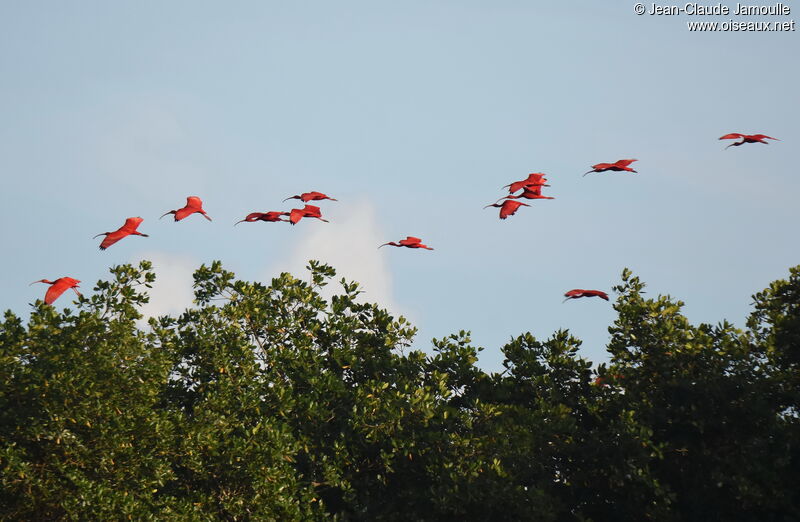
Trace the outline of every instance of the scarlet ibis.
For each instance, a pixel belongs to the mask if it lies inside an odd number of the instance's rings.
[[[601,163],[591,166],[592,170],[586,172],[583,176],[593,172],[602,172],[610,170],[613,171],[626,171],[635,173],[638,172],[629,167],[630,164],[639,160],[635,159],[623,159],[617,161],[613,163]]]
[[[129,235],[137,235],[145,237],[149,237],[148,235],[137,231],[137,228],[144,219],[140,217],[129,217],[126,220],[124,225],[114,232],[108,232],[97,234],[94,238],[104,235],[106,236],[99,246],[100,250],[104,250],[123,238]]]
[[[525,180],[517,181],[503,187],[502,188],[510,187],[508,192],[512,194],[525,187],[534,186],[550,186],[546,184],[547,180],[544,173],[531,173]]]
[[[500,208],[500,212],[499,215],[500,219],[506,219],[509,215],[514,215],[520,206],[530,206],[530,205],[515,200],[507,199],[501,204],[496,203],[494,204],[485,206],[484,209],[486,208],[493,207]]]
[[[433,248],[427,246],[422,243],[420,238],[408,236],[406,238],[397,242],[389,242],[381,245],[377,248],[388,245],[397,247],[418,248],[433,250]]]
[[[541,186],[527,186],[523,188],[523,191],[518,195],[508,195],[500,200],[518,199],[522,198],[531,200],[536,199],[555,199],[554,197],[544,196],[541,193]]]
[[[286,201],[290,199],[298,199],[305,203],[311,201],[322,200],[329,199],[327,200],[337,201],[336,199],[332,198],[321,192],[312,191],[310,192],[304,193],[287,198],[282,201]]]
[[[207,220],[212,221],[211,219],[202,208],[202,200],[196,196],[187,197],[187,202],[185,207],[175,210],[168,211],[159,218],[160,219],[169,214],[174,214],[174,219],[176,222],[185,218],[194,213],[201,213]]]
[[[742,139],[742,141],[732,143],[726,147],[726,149],[732,146],[739,146],[745,143],[757,143],[768,144],[767,139],[773,140],[780,141],[779,139],[770,137],[766,135],[762,134],[748,135],[737,133],[731,133],[723,136],[719,138],[720,140],[727,139]]]
[[[271,222],[275,222],[279,221],[288,222],[288,220],[284,219],[279,216],[289,215],[289,212],[269,211],[265,213],[256,212],[248,214],[243,220],[238,221],[235,225],[242,222],[253,222],[260,221]]]
[[[292,209],[289,214],[289,220],[291,223],[293,225],[300,221],[303,217],[311,217],[319,219],[324,222],[328,222],[328,220],[321,218],[321,210],[319,207],[311,205],[305,205],[303,209]]]
[[[609,300],[607,293],[597,290],[574,289],[569,291],[564,294],[565,298],[564,302],[570,299],[576,299],[584,297],[599,297],[607,301]]]
[[[61,277],[54,281],[43,279],[32,282],[30,285],[37,283],[45,283],[51,285],[45,295],[44,302],[49,305],[51,304],[67,290],[67,289],[72,288],[77,295],[81,296],[80,292],[77,290],[80,280],[69,277]]]

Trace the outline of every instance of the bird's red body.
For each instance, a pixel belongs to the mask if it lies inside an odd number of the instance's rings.
[[[518,209],[522,206],[530,206],[530,205],[511,199],[505,199],[502,204],[494,203],[496,204],[488,205],[485,208],[493,207],[500,208],[499,217],[503,220],[510,216],[515,214]]]
[[[509,195],[502,199],[508,200],[511,199],[527,199],[531,200],[538,199],[555,199],[554,197],[544,196],[541,193],[541,186],[525,186],[522,192],[518,195]]]
[[[44,279],[36,281],[30,284],[39,283],[51,284],[45,295],[44,302],[49,305],[51,304],[67,290],[67,289],[72,288],[75,293],[79,296],[82,294],[77,290],[79,282],[81,281],[70,277],[62,277],[54,281]]]
[[[126,220],[124,225],[114,232],[107,232],[96,235],[95,238],[104,235],[106,236],[99,246],[100,250],[105,250],[110,246],[129,235],[137,235],[145,237],[149,237],[148,235],[138,232],[137,229],[143,220],[141,217],[129,217]]]
[[[338,201],[335,199],[330,197],[323,193],[315,191],[309,192],[287,198],[284,201],[291,199],[298,199],[305,203],[312,201],[322,200],[329,199],[327,200]]]
[[[162,218],[169,214],[174,214],[174,220],[177,222],[195,213],[199,213],[204,216],[207,220],[212,221],[211,219],[202,208],[202,200],[196,196],[187,197],[187,202],[185,207],[175,210],[168,211],[160,217]]]
[[[629,167],[630,164],[639,160],[633,159],[623,159],[617,161],[613,163],[601,163],[591,166],[592,170],[585,173],[584,176],[588,174],[593,172],[616,171],[626,171],[636,173],[637,171]]]
[[[389,245],[397,247],[418,248],[432,250],[434,249],[423,244],[421,239],[416,237],[408,236],[406,238],[397,242],[389,242],[379,246],[378,248]]]
[[[292,209],[289,214],[289,220],[291,223],[293,225],[300,221],[303,217],[310,217],[319,219],[322,221],[329,222],[321,217],[321,210],[319,207],[312,205],[305,205],[303,209]]]
[[[726,147],[726,149],[732,146],[739,146],[746,143],[757,143],[768,144],[767,139],[781,141],[776,138],[773,138],[769,136],[762,134],[747,135],[738,133],[731,133],[723,136],[719,138],[720,140],[727,139],[740,139],[743,141],[732,143]]]
[[[509,187],[509,193],[512,194],[527,187],[546,186],[547,179],[545,178],[545,174],[541,173],[532,173],[524,180],[517,181],[503,187],[504,188]]]
[[[238,221],[235,225],[242,222],[254,222],[258,221],[273,222],[283,221],[284,223],[289,221],[285,219],[281,219],[281,216],[287,216],[291,213],[287,212],[269,211],[264,213],[256,212],[248,214],[243,220]]]
[[[599,297],[607,301],[609,300],[607,293],[597,290],[574,289],[565,293],[565,301],[569,299],[576,299],[584,297]]]

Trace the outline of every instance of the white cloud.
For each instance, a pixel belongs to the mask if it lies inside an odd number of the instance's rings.
[[[159,251],[150,251],[139,254],[136,258],[150,260],[153,264],[153,269],[156,274],[156,280],[152,288],[148,290],[150,301],[142,307],[143,323],[150,317],[157,317],[163,315],[178,315],[192,305],[194,297],[193,288],[193,273],[200,264],[190,257]]]
[[[387,241],[386,235],[378,224],[376,209],[367,200],[346,204],[324,202],[323,217],[332,221],[326,224],[314,219],[301,220],[296,226],[303,235],[290,254],[270,267],[266,275],[269,280],[282,272],[289,272],[298,277],[306,277],[308,260],[314,259],[333,267],[337,273],[334,281],[328,284],[321,293],[327,299],[341,291],[340,281],[343,276],[349,281],[357,281],[363,293],[359,295],[360,302],[375,302],[392,313],[407,316],[393,299],[392,279],[385,253],[376,247]]]

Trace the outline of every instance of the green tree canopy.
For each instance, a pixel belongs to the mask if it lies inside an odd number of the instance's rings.
[[[76,309],[62,312],[38,300],[27,322],[7,311],[0,328],[0,518],[12,520],[548,520],[559,521],[652,520],[800,520],[800,445],[800,266],[754,297],[754,310],[744,330],[727,323],[693,326],[681,313],[682,303],[667,296],[644,298],[644,284],[626,269],[617,288],[616,320],[610,328],[609,362],[595,367],[578,353],[582,342],[563,330],[542,341],[526,332],[503,346],[504,372],[488,373],[476,366],[478,351],[465,331],[434,341],[429,354],[411,349],[415,328],[376,305],[357,301],[358,284],[341,280],[341,292],[327,301],[319,292],[336,275],[331,267],[311,261],[308,281],[284,273],[268,285],[238,280],[217,262],[194,273],[196,306],[175,317],[151,318],[143,329],[139,310],[155,277],[147,262],[111,268],[112,279],[98,282],[92,296],[79,298]]]

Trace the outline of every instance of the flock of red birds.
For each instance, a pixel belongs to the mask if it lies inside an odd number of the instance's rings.
[[[513,182],[503,187],[509,189],[509,194],[484,208],[494,207],[499,209],[499,219],[504,220],[513,215],[523,206],[531,206],[518,200],[556,199],[552,197],[542,195],[542,187],[549,187],[544,173],[530,173],[526,179]],[[308,204],[308,202],[325,200],[338,201],[320,192],[312,191],[289,197],[284,200],[297,199],[305,204],[303,208],[284,211],[253,212],[234,224],[259,221],[272,222],[288,222],[294,226],[303,218],[315,218],[328,223],[322,216],[320,207]],[[130,216],[120,228],[112,232],[104,232],[93,237],[105,236],[99,247],[102,251],[129,235],[149,236],[137,230],[144,218]],[[79,280],[69,277],[62,277],[54,281],[43,279],[35,281],[30,284],[43,283],[51,285],[45,295],[44,302],[49,305],[70,288],[78,295]],[[189,196],[184,207],[166,212],[161,218],[170,214],[174,214],[174,221],[180,221],[197,212],[208,220],[212,221],[202,207],[202,200],[196,196]],[[630,166],[637,159],[622,159],[612,163],[598,163],[582,176],[594,172],[599,173],[609,171],[637,173]],[[722,140],[742,140],[730,144],[726,148],[751,143],[769,144],[766,140],[781,140],[762,134],[749,135],[738,133],[731,133],[718,138]],[[599,297],[607,301],[609,300],[607,293],[597,290],[574,289],[566,292],[564,301],[586,297]],[[434,250],[421,242],[420,238],[410,236],[395,242],[384,243],[378,247],[389,246]],[[288,219],[281,218],[288,215]]]

